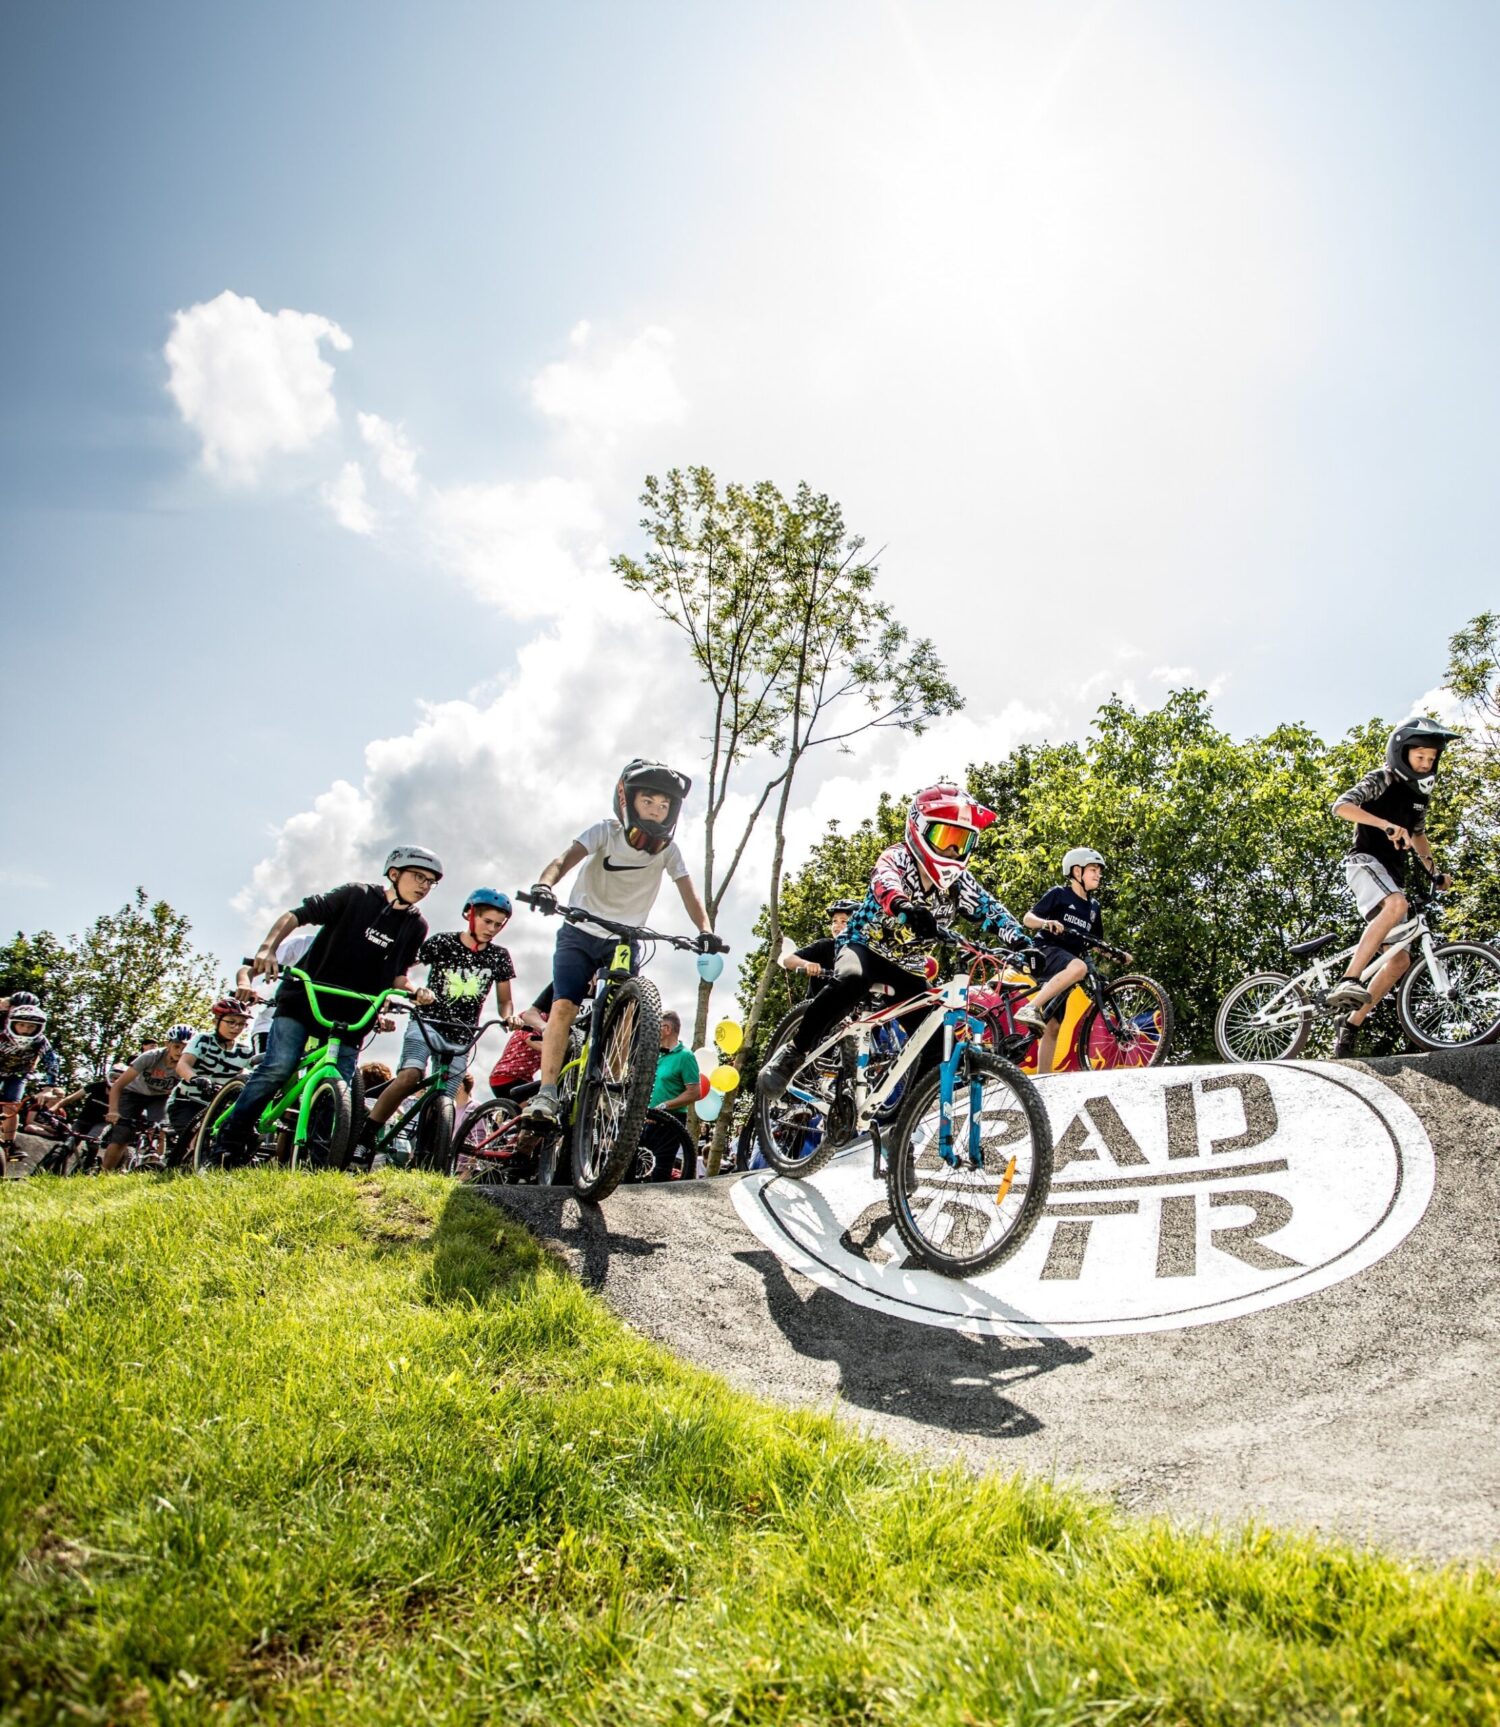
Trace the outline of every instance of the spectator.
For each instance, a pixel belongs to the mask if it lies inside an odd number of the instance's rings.
[[[460,1133],[464,1120],[474,1105],[475,1076],[471,1070],[466,1070],[454,1096],[455,1113],[454,1118],[454,1134]]]
[[[680,1043],[681,1022],[678,1014],[669,1008],[661,1016],[661,1046],[650,1103],[652,1108],[666,1112],[682,1127],[676,1132],[663,1123],[647,1122],[640,1143],[652,1152],[654,1161],[650,1181],[670,1181],[679,1150],[685,1158],[693,1156],[692,1122],[689,1111],[700,1095],[700,1071],[694,1054]],[[689,1177],[697,1171],[685,1164],[684,1175]]]

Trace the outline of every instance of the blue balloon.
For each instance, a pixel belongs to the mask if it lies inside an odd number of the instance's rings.
[[[724,1106],[725,1093],[711,1089],[708,1093],[696,1103],[696,1112],[700,1121],[711,1122],[717,1119]]]
[[[717,953],[704,953],[697,956],[696,965],[700,978],[711,983],[716,982],[724,970],[724,957]]]

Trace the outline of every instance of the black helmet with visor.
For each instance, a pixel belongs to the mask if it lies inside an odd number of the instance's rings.
[[[1419,717],[1404,722],[1392,732],[1386,748],[1386,766],[1399,780],[1429,794],[1435,781],[1437,765],[1444,747],[1462,734],[1426,717]],[[1420,775],[1409,762],[1409,751],[1415,747],[1433,748],[1438,752],[1432,770]]]
[[[659,854],[672,839],[683,802],[691,787],[691,779],[662,763],[635,758],[624,767],[615,789],[615,814],[625,832],[626,840],[634,849],[652,854]],[[649,822],[639,814],[635,804],[636,795],[643,792],[661,795],[668,799],[668,810],[664,819]]]

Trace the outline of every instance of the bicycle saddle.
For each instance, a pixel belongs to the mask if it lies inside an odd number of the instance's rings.
[[[1324,935],[1291,945],[1288,951],[1293,955],[1301,957],[1317,954],[1336,942],[1339,938],[1337,933]]]

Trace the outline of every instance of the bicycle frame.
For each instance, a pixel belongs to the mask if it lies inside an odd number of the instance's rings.
[[[426,1099],[446,1088],[457,1053],[440,1050],[429,1036],[426,1040],[434,1062],[433,1072],[425,1077],[416,1090],[377,1131],[370,1151],[371,1155],[387,1154],[396,1140],[411,1128]],[[487,1029],[503,1022],[491,1020],[477,1027],[468,1045],[470,1053]],[[422,1025],[418,1010],[413,1010],[413,1023]]]
[[[1269,1002],[1245,1023],[1260,1026],[1275,1026],[1301,1019],[1310,1009],[1319,1013],[1329,1013],[1322,999],[1342,975],[1342,968],[1357,949],[1357,942],[1339,951],[1312,956],[1309,966],[1293,977]],[[1391,930],[1386,942],[1359,975],[1361,984],[1368,984],[1395,954],[1419,946],[1439,996],[1447,996],[1450,985],[1424,912],[1420,910]]]

